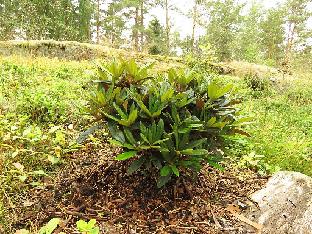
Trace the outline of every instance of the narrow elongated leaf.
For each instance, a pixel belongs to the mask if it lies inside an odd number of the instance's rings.
[[[133,161],[127,170],[127,174],[130,175],[136,171],[142,166],[145,161],[145,158],[143,157],[141,157],[137,160]]]
[[[209,165],[213,166],[215,168],[221,170],[219,171],[224,171],[225,169],[225,168],[221,166],[221,165],[217,163],[212,161],[208,161]]]
[[[174,165],[172,165],[171,168],[172,172],[178,177],[179,177],[179,172],[178,168]]]
[[[143,133],[140,133],[141,139],[145,142],[149,144],[151,143],[149,141],[144,134],[143,136]]]
[[[157,187],[160,188],[162,187],[170,181],[171,177],[171,175],[166,175],[168,176],[160,176],[157,182]]]
[[[113,105],[115,109],[118,113],[121,118],[124,119],[128,119],[128,117],[126,113],[124,112],[123,111],[118,105],[117,106],[115,102],[114,101]]]
[[[128,118],[129,125],[133,124],[137,118],[138,114],[138,110],[136,109],[135,109],[131,111]]]
[[[241,118],[237,120],[233,123],[233,125],[237,125],[242,124],[240,125],[246,124],[253,123],[251,122],[255,119],[252,117],[244,117],[242,118]]]
[[[214,126],[213,125],[216,121],[216,117],[212,117],[212,119],[211,117],[207,123],[207,126],[210,127]]]
[[[82,144],[89,136],[90,135],[97,131],[98,130],[102,129],[103,128],[103,124],[101,123],[99,124],[98,124],[89,128],[85,131],[80,134],[76,141],[78,144]]]
[[[232,90],[233,86],[233,85],[234,84],[230,83],[220,89],[218,93],[218,98],[225,95],[227,93],[231,90]]]
[[[126,148],[132,150],[136,148],[132,145],[127,143],[122,143],[116,140],[112,139],[110,139],[109,142],[114,145]]]
[[[152,115],[152,114],[142,101],[137,98],[135,98],[135,100],[143,112],[145,112],[147,115],[151,117]]]
[[[204,155],[208,153],[208,151],[204,149],[187,149],[183,150],[179,153],[186,155]]]
[[[232,131],[235,135],[236,132],[237,134],[244,135],[248,137],[251,137],[251,135],[247,132],[241,129],[235,129],[237,128],[233,129]]]
[[[124,145],[124,144],[116,140],[112,139],[110,139],[109,142],[114,145],[117,146],[123,147]]]
[[[109,121],[108,123],[108,127],[111,134],[113,138],[122,143],[126,142],[125,141],[125,137],[122,131],[117,128],[116,124],[112,123],[114,122]]]
[[[129,129],[125,128],[124,131],[125,134],[128,140],[132,145],[136,145],[137,143],[137,141],[135,140],[133,135]]]
[[[159,144],[165,142],[169,140],[169,138],[164,138],[166,139],[159,140],[154,142],[153,144],[156,145],[154,144]]]
[[[163,176],[168,176],[171,172],[171,167],[167,165],[163,167],[162,168],[160,172],[160,175]]]
[[[198,146],[199,146],[208,140],[206,139],[208,138],[204,138],[197,140],[193,141],[188,144],[187,143],[187,148],[189,149],[193,149]]]
[[[115,159],[116,160],[120,160],[120,161],[128,159],[134,157],[137,153],[137,151],[127,151],[129,152],[125,152],[118,155],[117,156]]]

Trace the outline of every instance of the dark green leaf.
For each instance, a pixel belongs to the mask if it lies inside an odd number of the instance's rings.
[[[127,174],[130,175],[136,171],[142,166],[145,161],[145,158],[144,157],[140,157],[139,159],[132,162],[127,171]]]
[[[125,128],[124,127],[124,132],[128,140],[132,145],[136,145],[137,143],[138,142],[134,139],[133,135],[129,129]]]
[[[122,131],[118,129],[117,125],[114,123],[110,121],[108,121],[108,127],[111,134],[113,138],[122,143],[125,143],[125,137]]]
[[[162,187],[170,181],[171,177],[171,175],[167,175],[169,176],[160,176],[157,182],[157,187],[160,188]]]
[[[78,144],[82,144],[89,136],[90,135],[97,131],[98,130],[102,129],[103,128],[103,124],[101,123],[99,124],[98,124],[89,128],[85,131],[80,134],[76,141]]]

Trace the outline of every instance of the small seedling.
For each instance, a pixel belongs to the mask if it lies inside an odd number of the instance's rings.
[[[56,229],[60,222],[60,219],[58,218],[52,218],[48,223],[39,230],[39,234],[52,234],[55,229]]]
[[[95,219],[91,219],[89,222],[83,221],[85,220],[80,220],[76,222],[77,227],[80,232],[84,234],[98,234],[100,230],[99,227],[95,227],[96,221]]]

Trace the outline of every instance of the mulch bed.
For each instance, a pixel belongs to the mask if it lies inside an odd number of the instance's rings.
[[[68,233],[78,233],[75,223],[80,219],[88,220],[94,218],[102,233],[236,233],[257,233],[254,228],[236,219],[226,208],[232,204],[238,204],[243,209],[251,205],[248,196],[255,191],[261,189],[268,179],[260,176],[256,173],[248,170],[229,169],[222,172],[208,166],[203,168],[197,178],[185,177],[173,180],[163,189],[157,189],[155,177],[153,173],[143,176],[141,172],[128,176],[126,172],[129,162],[120,162],[113,160],[119,149],[113,149],[108,145],[97,147],[89,143],[85,149],[72,154],[68,160],[53,179],[45,179],[44,186],[30,189],[28,193],[19,199],[19,203],[10,208],[12,234],[17,229],[25,228],[34,230],[38,229],[52,218],[57,217],[62,218],[62,223],[55,233],[63,232]]]

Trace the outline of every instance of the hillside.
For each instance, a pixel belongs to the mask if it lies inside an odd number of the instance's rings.
[[[114,58],[134,58],[139,62],[150,63],[154,62],[157,69],[163,71],[171,67],[183,67],[187,61],[180,57],[175,57],[156,55],[152,55],[144,53],[132,52],[121,49],[117,49],[102,45],[98,45],[86,43],[81,43],[74,41],[35,40],[28,41],[0,41],[0,56],[9,56],[14,55],[36,57],[44,57],[82,61],[87,60],[91,61],[97,59],[108,60]],[[209,62],[205,64],[207,69],[211,69],[220,74],[230,74],[240,76],[250,73],[262,75],[269,75],[280,78],[284,75],[275,68],[267,66],[245,62],[240,62],[235,61],[231,62],[223,63]]]

